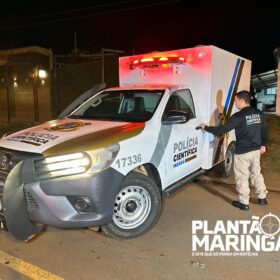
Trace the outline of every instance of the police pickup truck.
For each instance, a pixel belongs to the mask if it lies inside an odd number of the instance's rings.
[[[156,223],[160,215],[164,195],[169,195],[188,182],[222,161],[225,173],[229,174],[232,165],[235,136],[233,131],[219,138],[196,129],[202,121],[216,126],[226,121],[237,109],[233,105],[233,95],[238,90],[249,89],[250,81],[251,62],[245,59],[213,46],[202,46],[194,48],[132,56],[119,58],[120,87],[107,89],[96,86],[82,95],[65,109],[57,119],[2,137],[0,141],[0,207],[1,227],[7,230],[17,240],[26,240],[41,230],[44,225],[60,228],[80,228],[101,227],[104,232],[113,237],[125,239],[136,237],[146,232]]]

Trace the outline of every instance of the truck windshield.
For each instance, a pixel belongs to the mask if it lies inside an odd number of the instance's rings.
[[[164,92],[164,90],[118,90],[114,91],[105,91],[92,97],[81,106],[68,116],[70,118],[93,119],[92,120],[98,119],[105,120],[117,121],[140,122],[144,122],[149,120],[153,115],[159,103]]]

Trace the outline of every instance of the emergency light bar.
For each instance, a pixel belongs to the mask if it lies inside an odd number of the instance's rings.
[[[155,68],[160,66],[161,65],[166,67],[166,66],[174,64],[185,64],[186,61],[184,57],[144,57],[146,58],[137,59],[133,61],[130,65],[130,69],[141,68]]]

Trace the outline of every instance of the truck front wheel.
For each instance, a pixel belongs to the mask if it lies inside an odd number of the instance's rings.
[[[142,235],[151,228],[157,221],[160,215],[161,209],[161,196],[158,188],[153,179],[138,172],[133,172],[125,179],[115,199],[113,211],[112,222],[101,227],[104,233],[114,238],[125,239],[130,239]]]

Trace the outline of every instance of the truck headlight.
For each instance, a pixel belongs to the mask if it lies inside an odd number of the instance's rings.
[[[91,161],[89,156],[85,153],[74,153],[72,154],[64,155],[46,158],[45,160],[47,169],[51,173],[51,177],[76,174],[83,173],[87,171],[91,165]]]
[[[95,174],[104,170],[109,167],[116,157],[119,150],[119,145],[115,144],[106,148],[98,149],[90,151],[69,154],[56,156],[48,157],[41,159],[34,160],[34,166],[36,178],[40,180],[63,176],[81,174],[87,172],[93,173]]]
[[[108,147],[94,150],[92,151],[87,151],[91,159],[91,167],[88,171],[92,173],[97,173],[102,171],[109,167],[112,163],[116,157],[118,153],[120,148],[118,144],[115,144]]]

